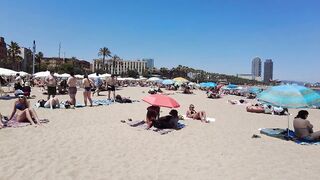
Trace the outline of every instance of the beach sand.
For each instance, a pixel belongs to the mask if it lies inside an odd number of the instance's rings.
[[[184,115],[190,103],[194,104],[197,111],[206,110],[207,116],[217,119],[212,123],[204,123],[192,120],[185,120],[186,128],[163,135],[154,132],[131,127],[119,121],[131,118],[135,120],[144,120],[148,104],[140,100],[147,95],[148,88],[138,88],[128,87],[116,92],[125,97],[141,101],[130,104],[114,104],[107,106],[90,107],[73,109],[36,109],[39,116],[51,120],[45,127],[38,127],[8,128],[0,130],[0,179],[133,179],[172,179],[176,180],[195,179],[203,180],[208,179],[317,179],[319,175],[319,146],[313,145],[309,146],[299,145],[291,141],[285,141],[259,134],[258,128],[274,127],[287,128],[287,117],[262,114],[247,113],[244,106],[227,104],[227,99],[240,99],[240,97],[232,96],[226,96],[220,99],[207,99],[204,91],[194,91],[196,95],[188,95],[177,93],[170,95],[182,105],[177,110]],[[314,125],[316,130],[320,130],[320,110],[308,109],[310,114],[308,118]],[[8,117],[12,110],[14,100],[0,100],[0,112]],[[36,87],[31,94],[37,95],[36,99],[30,99],[32,105],[40,98],[46,98]],[[83,102],[82,92],[78,89],[77,100]],[[298,110],[289,110],[293,114],[290,118],[292,129],[292,121]],[[167,108],[161,108],[161,114],[165,115],[171,110]],[[66,100],[68,95],[59,95],[59,100]],[[254,134],[258,134],[262,138],[250,138]],[[106,95],[93,98],[106,99]]]

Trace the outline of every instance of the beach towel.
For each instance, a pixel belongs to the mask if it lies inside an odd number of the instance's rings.
[[[290,140],[298,144],[303,145],[320,145],[320,141],[313,141],[301,140],[296,137],[294,131],[290,130],[289,131],[289,136],[287,130],[288,129],[274,128],[262,128],[258,130],[260,131],[260,133],[268,136],[273,137],[284,140]]]
[[[29,123],[27,122],[18,122],[16,119],[16,117],[13,117],[13,119],[5,122],[3,122],[5,128],[15,128],[24,127],[32,124]],[[40,121],[40,123],[47,123],[50,121],[47,119],[39,119]]]
[[[113,103],[111,100],[108,100],[102,99],[100,100],[93,100],[93,104],[94,106],[103,105],[109,105]]]
[[[132,127],[138,128],[140,130],[147,130],[147,124],[146,125],[145,121],[142,120],[138,121],[140,120],[136,121],[127,122],[128,125]],[[175,129],[161,129],[154,127],[150,127],[152,128],[148,129],[161,135],[167,134],[171,132],[176,131]],[[178,128],[179,130],[185,127],[185,124],[183,122],[179,121],[178,124]]]
[[[9,100],[17,98],[16,96],[4,95],[6,96],[1,96],[0,99],[3,100]]]
[[[211,122],[215,122],[216,120],[216,119],[211,117],[207,117],[206,120],[211,123]],[[184,120],[193,120],[193,119],[188,117],[185,115],[183,115]]]

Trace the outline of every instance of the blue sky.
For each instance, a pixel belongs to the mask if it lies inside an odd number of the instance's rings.
[[[2,0],[0,8],[0,36],[5,37],[7,43],[12,40],[26,47],[31,47],[33,39],[37,41],[38,50],[44,52],[45,56],[57,56],[59,41],[62,45],[62,52],[65,52],[67,57],[73,56],[89,60],[97,58],[98,49],[105,46],[109,48],[113,53],[125,59],[154,58],[156,67],[172,67],[180,64],[213,72],[232,74],[251,72],[251,60],[257,56],[264,60],[270,58],[274,61],[274,79],[302,80],[311,82],[320,81],[320,10],[320,0],[224,0],[219,1],[209,0],[133,0],[101,1],[95,0],[87,1],[59,0],[51,1],[29,0]]]

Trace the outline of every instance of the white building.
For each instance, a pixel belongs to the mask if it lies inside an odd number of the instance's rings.
[[[139,60],[132,61],[124,60],[118,60],[114,61],[111,59],[109,59],[105,61],[105,68],[108,73],[112,73],[117,74],[125,73],[130,70],[135,70],[140,74],[142,74],[143,71],[147,69],[147,61]],[[102,60],[100,59],[97,59],[93,61],[92,71],[95,71],[99,69],[103,69],[102,62]]]

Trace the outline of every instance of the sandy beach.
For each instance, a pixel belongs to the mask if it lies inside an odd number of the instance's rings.
[[[194,91],[196,95],[188,95],[177,93],[170,95],[180,103],[179,114],[185,114],[190,103],[194,104],[197,110],[205,110],[208,117],[214,117],[216,121],[208,124],[192,120],[185,120],[186,127],[180,130],[161,135],[152,131],[137,129],[119,121],[131,119],[136,120],[144,120],[148,104],[140,100],[147,95],[148,88],[132,87],[127,87],[116,92],[122,96],[141,101],[130,104],[121,104],[117,103],[106,106],[91,107],[71,109],[48,109],[40,108],[36,110],[40,118],[46,118],[51,121],[43,127],[4,128],[0,130],[0,179],[107,179],[172,179],[176,180],[195,179],[203,180],[210,179],[317,179],[319,175],[319,146],[313,145],[309,146],[297,144],[291,141],[285,141],[259,134],[258,128],[276,127],[287,128],[287,117],[246,112],[245,106],[231,105],[226,100],[241,98],[236,96],[228,96],[218,99],[207,99],[204,91]],[[315,109],[309,109],[309,120],[315,125],[314,130],[320,130],[320,111]],[[3,115],[10,116],[14,100],[0,100],[0,111]],[[37,97],[29,101],[33,106],[38,99],[47,98],[35,87],[32,93]],[[82,91],[80,88],[77,95],[77,100],[83,103]],[[290,109],[290,122],[299,110]],[[165,115],[171,110],[167,108],[161,108],[161,115]],[[104,96],[94,97],[94,99],[106,99],[107,92],[101,92]],[[67,100],[69,95],[59,95],[59,100]],[[254,134],[260,135],[262,138],[250,138]]]

